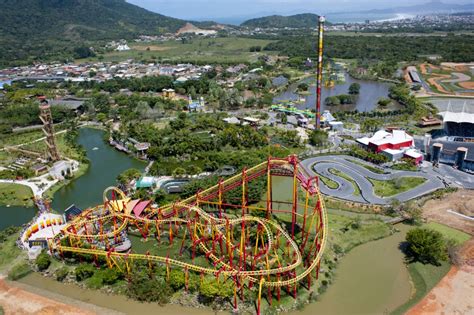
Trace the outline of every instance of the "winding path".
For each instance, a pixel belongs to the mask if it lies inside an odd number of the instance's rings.
[[[307,159],[301,162],[308,172],[314,176],[319,174],[332,180],[338,184],[338,188],[332,189],[327,186],[321,181],[321,193],[346,200],[364,203],[388,205],[395,198],[402,202],[410,200],[432,192],[445,187],[443,180],[435,173],[431,171],[404,171],[386,170],[386,173],[382,174],[375,173],[364,167],[353,162],[362,163],[373,166],[373,165],[362,160],[348,156],[341,155],[337,156],[320,156]],[[385,198],[375,195],[373,185],[367,178],[385,181],[401,177],[408,177],[421,177],[427,179],[424,183],[414,188],[396,195]],[[330,172],[329,169],[335,169],[341,171],[356,182],[361,192],[360,196],[354,195],[355,189],[354,185],[349,181],[341,177]]]

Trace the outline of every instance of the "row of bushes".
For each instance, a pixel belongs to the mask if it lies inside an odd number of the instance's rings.
[[[390,160],[385,155],[365,150],[361,148],[356,145],[353,145],[349,147],[348,153],[352,156],[371,162],[377,164],[381,164],[386,163]]]

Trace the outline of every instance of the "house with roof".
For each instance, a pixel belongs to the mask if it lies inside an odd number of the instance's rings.
[[[423,155],[416,150],[415,149],[414,138],[403,130],[393,130],[390,132],[383,130],[379,130],[371,137],[363,137],[356,140],[358,144],[367,150],[387,156],[392,162],[404,158],[409,158],[414,160],[416,164],[418,164],[423,161]]]

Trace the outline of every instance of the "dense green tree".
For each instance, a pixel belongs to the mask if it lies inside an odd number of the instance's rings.
[[[378,130],[382,127],[382,123],[381,120],[374,118],[370,118],[364,120],[361,125],[361,130],[364,132],[374,132]]]
[[[424,263],[438,264],[442,261],[447,259],[447,249],[445,240],[440,232],[426,228],[416,228],[407,232],[406,240],[408,244],[408,254],[415,260]]]
[[[300,91],[308,91],[309,87],[309,85],[307,83],[303,82],[304,83],[300,83],[297,88]]]
[[[141,175],[141,171],[137,169],[133,168],[123,171],[121,174],[120,173],[117,177],[117,181],[121,184],[126,184],[132,180],[134,179],[138,179]]]
[[[309,138],[309,142],[311,145],[318,146],[322,146],[327,142],[328,136],[327,132],[326,132],[322,130],[313,130],[310,135]]]
[[[153,275],[151,277],[145,272],[139,271],[135,271],[131,273],[129,282],[127,290],[127,294],[129,297],[139,301],[146,302],[155,302],[161,305],[167,304],[172,296],[173,291],[166,281],[164,277],[157,277]]]
[[[350,85],[348,90],[349,94],[354,95],[358,95],[360,93],[360,89],[361,87],[359,83],[355,82]]]
[[[75,268],[75,276],[77,281],[82,281],[86,279],[91,277],[94,273],[96,269],[95,267],[89,264],[81,264]]]
[[[51,258],[48,254],[48,253],[44,251],[40,253],[36,259],[35,262],[37,266],[39,271],[43,271],[47,269],[50,266],[51,262]]]

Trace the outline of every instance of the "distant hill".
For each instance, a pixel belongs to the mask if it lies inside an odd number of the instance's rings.
[[[22,60],[28,59],[29,61],[49,59],[56,56],[70,57],[76,47],[88,46],[99,41],[122,39],[133,39],[137,34],[155,35],[166,32],[175,32],[186,24],[186,21],[169,17],[151,12],[122,0],[0,0],[0,65],[15,64]]]
[[[308,13],[303,14],[292,15],[290,16],[274,15],[263,17],[251,19],[246,21],[240,25],[246,27],[273,28],[282,28],[286,27],[295,28],[312,28],[317,27],[319,15]]]

